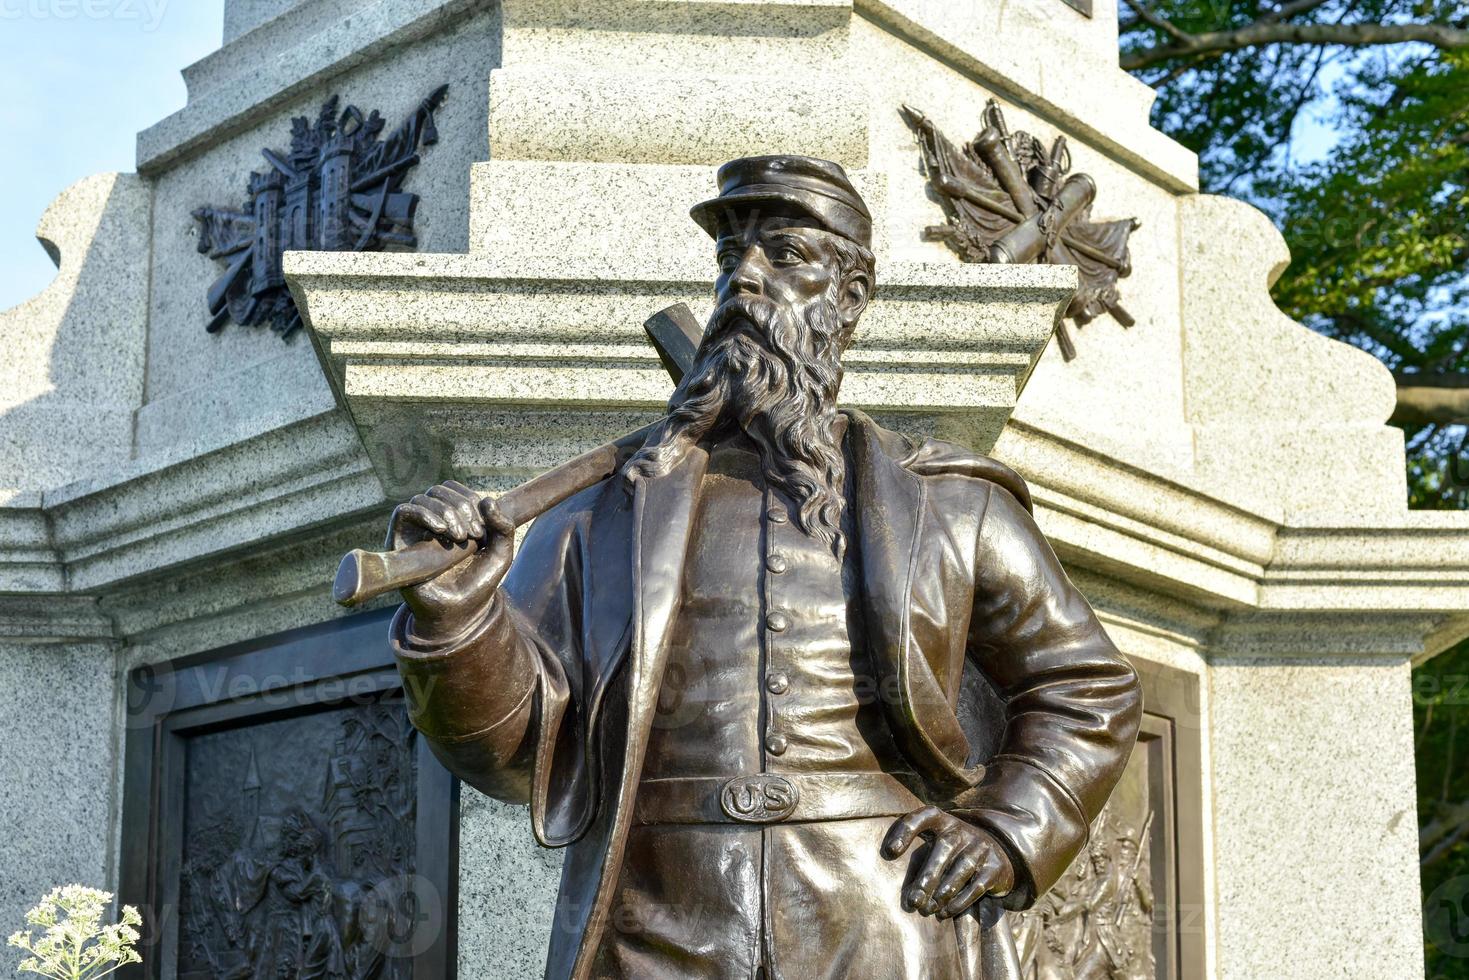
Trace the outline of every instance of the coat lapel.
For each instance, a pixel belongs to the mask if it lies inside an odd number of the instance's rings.
[[[634,604],[632,570],[634,559],[634,497],[625,488],[619,476],[608,482],[592,515],[583,560],[583,646],[586,664],[585,688],[590,694],[589,703],[599,703],[608,684],[627,655]]]
[[[594,821],[602,792],[601,739],[603,706],[609,686],[627,655],[633,605],[630,570],[632,558],[633,499],[616,476],[600,489],[585,534],[578,544],[576,572],[567,574],[578,586],[571,601],[578,605],[582,658],[567,669],[575,711],[567,719],[576,726],[572,736],[580,750],[556,757],[550,765],[551,776],[562,791],[549,793],[546,813],[537,837],[545,846],[562,846],[583,838]]]
[[[638,655],[655,660],[659,676],[651,679],[655,697],[669,629],[680,598],[682,571],[701,481],[707,467],[707,452],[696,446],[674,470],[662,478],[639,481],[631,497],[617,480],[609,483],[593,515],[584,556],[583,637],[588,673],[585,679],[590,704],[597,702],[630,653],[634,655],[633,672],[639,671]]]
[[[979,775],[964,768],[969,746],[949,698],[912,636],[911,613],[917,576],[939,571],[920,567],[928,489],[923,481],[900,462],[915,454],[908,440],[880,428],[865,414],[851,411],[848,441],[855,471],[857,531],[861,563],[867,644],[882,690],[898,694],[883,699],[896,740],[921,774],[945,788],[968,787]]]
[[[630,506],[631,529],[622,521],[614,522],[622,535],[593,533],[588,559],[590,641],[599,672],[593,699],[600,703],[602,693],[619,668],[624,651],[627,658],[627,721],[620,776],[612,791],[607,846],[592,909],[571,976],[585,977],[600,942],[617,880],[667,656],[669,640],[680,601],[685,560],[702,478],[707,468],[707,453],[697,446],[665,477],[638,481]]]

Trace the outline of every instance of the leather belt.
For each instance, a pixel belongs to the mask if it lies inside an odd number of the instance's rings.
[[[760,773],[731,778],[705,777],[652,779],[641,782],[637,793],[636,818],[642,825],[693,824],[764,824],[852,819],[906,814],[925,805],[907,783],[917,783],[916,777],[877,772],[845,773]]]

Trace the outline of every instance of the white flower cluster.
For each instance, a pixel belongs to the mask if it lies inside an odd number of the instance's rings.
[[[54,888],[25,918],[30,928],[9,936],[8,944],[31,954],[18,966],[18,972],[28,972],[59,980],[95,980],[113,972],[123,965],[142,961],[134,947],[138,940],[141,917],[134,906],[123,906],[119,923],[103,926],[101,920],[113,901],[113,894],[79,885]],[[34,934],[35,929],[43,930],[38,939]]]

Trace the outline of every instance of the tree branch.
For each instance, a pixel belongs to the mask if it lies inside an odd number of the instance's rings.
[[[1259,22],[1264,23],[1278,23],[1307,12],[1323,5],[1330,0],[1294,0],[1294,2],[1282,4],[1279,8],[1261,18]]]
[[[1193,36],[1151,10],[1143,0],[1124,0],[1128,7],[1134,11],[1140,21],[1172,37],[1181,44],[1193,43]]]
[[[1469,391],[1438,388],[1398,388],[1397,393],[1397,402],[1389,422],[1400,427],[1412,427],[1430,424],[1448,425],[1469,423]]]
[[[1427,850],[1453,834],[1461,828],[1469,824],[1469,802],[1447,807],[1440,807],[1433,820],[1420,830],[1420,850]]]
[[[1286,24],[1261,21],[1235,30],[1206,32],[1124,55],[1120,65],[1127,70],[1141,69],[1180,57],[1199,55],[1215,55],[1242,49],[1276,44],[1366,46],[1418,42],[1446,49],[1469,47],[1469,31],[1442,24]]]
[[[1453,834],[1442,840],[1420,858],[1420,868],[1425,869],[1435,864],[1447,856],[1452,849],[1469,835],[1469,823],[1466,823],[1455,830]]]
[[[1419,388],[1440,390],[1449,389],[1469,389],[1469,372],[1438,372],[1394,371],[1394,378],[1400,388]]]

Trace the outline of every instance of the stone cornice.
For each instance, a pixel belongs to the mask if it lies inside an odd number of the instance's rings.
[[[0,645],[41,643],[58,644],[109,642],[115,638],[114,626],[111,620],[99,607],[95,598],[88,596],[49,596],[43,604],[23,596],[2,596],[0,600]]]
[[[67,588],[65,571],[53,542],[47,517],[42,509],[40,494],[28,494],[10,501],[0,509],[0,593],[61,593]]]
[[[1389,522],[1300,526],[1262,508],[1226,501],[1183,478],[1150,473],[1023,422],[1011,421],[996,452],[1026,477],[1036,498],[1038,521],[1066,563],[1092,574],[1219,613],[1208,644],[1211,655],[1279,656],[1380,654],[1426,657],[1459,638],[1469,621],[1469,527],[1455,515],[1404,510]],[[1426,558],[1424,541],[1432,541],[1436,550]]]
[[[363,451],[355,429],[340,410],[333,409],[204,455],[151,467],[144,461],[102,480],[82,481],[50,492],[15,500],[0,510],[0,590],[15,597],[100,595],[134,580],[162,577],[202,561],[341,520],[385,504],[382,489]]]
[[[290,100],[319,88],[330,80],[397,47],[434,34],[470,14],[494,6],[494,0],[380,0],[375,4],[343,14],[337,21],[282,51],[271,31],[250,32],[199,64],[190,79],[191,90],[201,90],[184,108],[139,134],[136,155],[138,173],[150,177],[191,154],[243,129],[278,110]],[[239,60],[250,65],[250,85],[227,84],[228,78],[209,86],[207,80],[211,67],[228,76],[228,65]]]
[[[570,261],[555,280],[505,272],[525,266],[513,256],[505,263],[485,254],[437,256],[291,253],[285,266],[304,318],[386,484],[407,439],[422,447],[447,408],[464,416],[454,430],[461,434],[506,408],[574,413],[655,409],[665,403],[672,386],[642,332],[643,319],[677,300],[704,307],[711,292],[706,262],[658,269],[618,260],[582,269]],[[848,355],[844,393],[854,407],[963,420],[968,441],[988,446],[997,435],[1076,285],[1075,269],[1038,266],[1010,267],[949,265],[896,265],[885,269],[880,293],[864,320],[860,341]]]
[[[1214,608],[1246,608],[1257,604],[1259,585],[1272,558],[1281,515],[1261,514],[1234,503],[1222,501],[1177,479],[1155,473],[1019,420],[1011,420],[996,448],[996,455],[1027,478],[1037,502],[1038,519],[1063,558],[1100,572],[1116,575],[1145,587]]]
[[[121,584],[101,595],[99,606],[114,624],[118,636],[128,638],[128,665],[163,661],[310,622],[322,622],[349,613],[331,600],[331,582],[341,555],[352,548],[380,546],[388,504],[342,517],[338,522],[295,532],[283,540],[214,556],[187,569],[175,569],[160,578]],[[395,604],[397,596],[386,596],[368,608]]]

